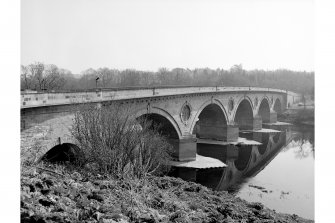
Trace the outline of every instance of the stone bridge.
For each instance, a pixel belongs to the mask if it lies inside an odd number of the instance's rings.
[[[125,89],[102,89],[84,92],[25,93],[21,93],[21,147],[28,148],[38,144],[42,154],[59,144],[70,145],[75,144],[68,129],[72,126],[73,114],[81,103],[93,103],[99,106],[107,106],[111,104],[121,104],[129,106],[135,118],[145,117],[152,121],[161,125],[164,133],[168,136],[175,149],[175,157],[180,161],[195,160],[197,139],[208,139],[229,142],[237,142],[240,131],[254,131],[262,129],[262,125],[277,122],[277,115],[283,112],[291,100],[287,91],[267,88],[233,87],[187,87],[183,88],[159,88]]]

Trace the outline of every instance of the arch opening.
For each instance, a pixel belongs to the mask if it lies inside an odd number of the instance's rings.
[[[269,123],[270,121],[270,106],[267,100],[264,98],[261,103],[259,108],[258,115],[261,116],[263,124],[264,123]]]
[[[274,107],[274,111],[278,114],[281,114],[282,112],[282,108],[280,100],[277,98],[275,101]]]
[[[148,114],[144,114],[137,118],[136,118],[140,125],[142,125],[146,122],[148,122],[150,124],[150,128],[156,128],[161,135],[164,136],[169,139],[179,139],[178,133],[177,132],[175,128],[169,120],[163,116],[158,114],[152,113],[146,113]]]
[[[200,113],[198,117],[198,121],[196,122],[195,126],[192,131],[192,134],[196,134],[197,138],[206,138],[222,140],[226,139],[225,132],[225,131],[227,127],[227,120],[224,113],[219,105],[215,104],[210,104],[205,107]]]
[[[55,146],[48,151],[41,157],[41,161],[47,161],[53,163],[60,163],[64,162],[77,163],[82,161],[84,157],[84,153],[83,152],[77,145],[70,143],[62,143],[64,144],[59,144]]]
[[[245,146],[247,147],[240,148],[239,151],[238,160],[237,158],[234,162],[236,168],[240,171],[244,171],[247,167],[251,158],[252,147],[250,146]]]
[[[253,113],[252,108],[250,103],[247,99],[243,99],[239,105],[236,111],[234,122],[238,124],[240,130],[252,130],[253,128]]]

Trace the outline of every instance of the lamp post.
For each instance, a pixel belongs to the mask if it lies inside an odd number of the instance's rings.
[[[96,90],[97,88],[98,80],[101,78],[98,77],[94,80],[96,80]]]

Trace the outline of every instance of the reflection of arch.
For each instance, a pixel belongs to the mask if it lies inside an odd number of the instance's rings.
[[[47,161],[55,163],[56,162],[64,162],[68,161],[73,162],[80,161],[83,157],[84,159],[84,155],[83,153],[77,145],[70,143],[62,143],[64,144],[59,144],[55,146],[45,153],[41,158],[42,161]]]
[[[240,101],[237,107],[234,117],[234,122],[239,124],[239,129],[246,130],[254,129],[253,128],[253,116],[252,103],[250,100],[250,98],[246,97]]]
[[[281,102],[279,98],[278,97],[275,101],[274,107],[274,111],[278,113],[276,114],[281,114],[282,112],[282,107]]]
[[[238,159],[234,161],[235,167],[240,171],[242,171],[246,169],[251,159],[251,157],[252,147],[250,146],[240,147],[239,152]]]
[[[262,119],[263,123],[269,123],[270,121],[270,105],[268,100],[265,96],[262,100],[258,109],[258,115],[260,115]]]
[[[262,144],[258,146],[258,151],[262,156],[266,151],[268,146],[270,135],[268,134],[262,133],[261,136],[261,142]]]
[[[227,173],[227,168],[210,168],[206,169],[198,169],[196,173],[196,179],[197,183],[199,183],[209,188],[216,188],[220,183],[222,179]]]
[[[276,133],[273,137],[273,141],[276,145],[279,141],[280,137],[282,133],[280,132]]]
[[[204,109],[212,105],[212,106],[216,105],[221,111],[224,117],[225,123],[222,123],[226,125],[227,123],[228,117],[224,107],[219,100],[215,99],[213,100],[209,100],[203,103],[199,109],[198,110],[197,114],[196,114],[191,126],[191,129],[190,127],[191,132],[195,132],[195,127],[197,120],[198,122],[199,117]]]
[[[159,108],[155,107],[151,107],[149,113],[147,109],[142,109],[137,112],[136,112],[135,116],[137,119],[141,117],[147,118],[152,121],[153,121],[153,124],[162,124],[162,128],[163,134],[171,133],[170,134],[171,136],[181,138],[181,131],[177,123],[171,115],[167,112]]]

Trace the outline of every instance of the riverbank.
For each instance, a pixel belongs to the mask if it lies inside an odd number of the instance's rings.
[[[315,113],[314,112],[314,102],[313,105],[306,105],[306,107],[301,106],[297,106],[292,108],[287,109],[282,115],[278,116],[278,120],[280,121],[287,122],[294,124],[312,126],[314,126]]]
[[[93,175],[89,170],[53,165],[41,164],[35,167],[29,166],[22,166],[21,171],[21,222],[101,222],[105,223],[120,222],[238,222],[314,222],[310,220],[303,219],[296,215],[281,214],[269,209],[258,203],[249,203],[239,198],[234,197],[226,192],[214,191],[198,184],[169,177],[151,177],[141,180],[116,180],[107,176]]]

